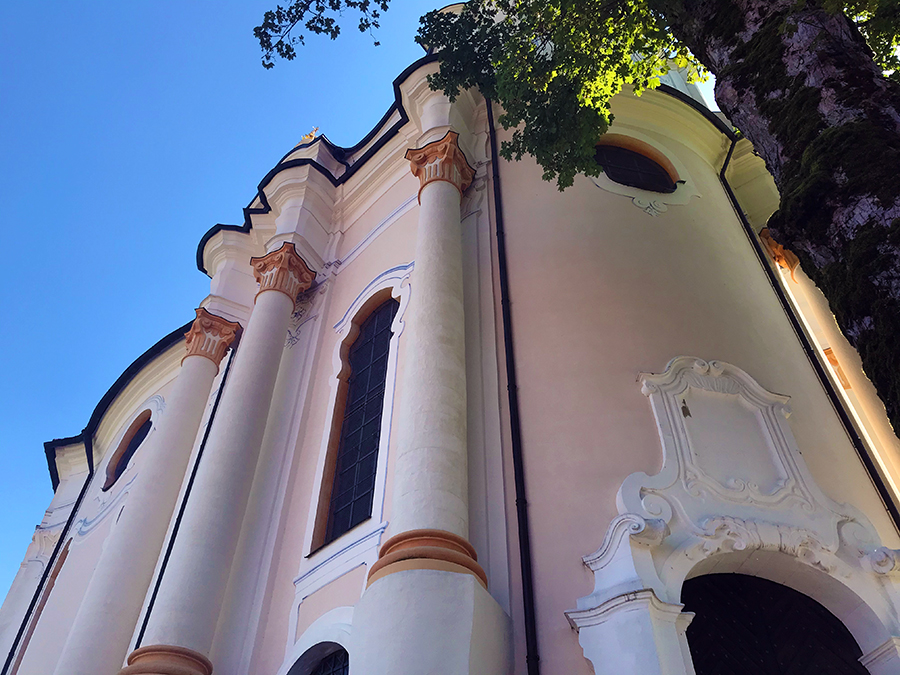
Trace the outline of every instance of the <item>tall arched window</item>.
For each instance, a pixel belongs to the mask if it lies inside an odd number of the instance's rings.
[[[132,457],[148,435],[152,427],[151,412],[147,409],[137,417],[123,436],[118,447],[111,457],[107,466],[106,477],[102,490],[109,490],[125,470]]]
[[[323,489],[320,501],[320,516],[313,548],[320,548],[371,517],[375,482],[392,323],[399,306],[396,300],[390,298],[378,304],[358,325],[357,333],[345,354],[340,387],[338,393],[328,463],[323,480]],[[327,505],[327,518],[321,518]]]
[[[760,578],[737,574],[714,574],[692,578],[684,583],[682,592],[683,610],[697,614],[686,631],[696,675],[769,675],[808,675],[813,673],[832,675],[865,675],[868,671],[858,660],[862,653],[853,636],[840,620],[812,598],[783,585]]]

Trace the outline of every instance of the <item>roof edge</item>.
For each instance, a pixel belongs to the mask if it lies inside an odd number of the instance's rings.
[[[414,72],[423,66],[439,60],[436,54],[427,54],[405,68],[393,81],[394,101],[378,122],[359,142],[348,148],[335,145],[323,135],[308,143],[291,148],[265,176],[259,183],[256,194],[248,206],[243,209],[244,221],[242,225],[217,224],[205,233],[198,244],[196,255],[196,262],[198,270],[210,277],[203,261],[203,254],[206,245],[213,236],[222,231],[231,231],[247,233],[252,229],[251,216],[268,214],[271,210],[263,190],[279,172],[300,166],[309,166],[318,171],[335,186],[342,184],[352,176],[400,130],[409,120],[408,113],[403,106],[400,85]],[[340,177],[335,177],[328,169],[312,159],[306,158],[284,161],[293,152],[319,142],[325,143],[331,153],[346,169]],[[399,112],[401,118],[391,127],[352,165],[344,161],[346,157],[362,148],[374,138],[395,112]],[[259,197],[262,207],[250,208],[253,203]]]
[[[114,400],[118,395],[150,361],[167,349],[182,340],[186,331],[190,329],[193,320],[171,332],[154,344],[131,363],[106,392],[95,407],[84,430],[79,434],[74,436],[55,439],[44,443],[44,449],[48,464],[52,487],[55,493],[60,481],[58,469],[56,462],[56,452],[58,448],[72,445],[82,442],[86,442],[86,451],[101,420]],[[92,451],[88,457],[89,465],[93,462]]]

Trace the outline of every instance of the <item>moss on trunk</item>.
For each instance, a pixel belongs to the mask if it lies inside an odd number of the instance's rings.
[[[900,90],[880,74],[860,33],[842,14],[831,14],[816,0],[799,3],[782,0],[676,0],[682,11],[670,14],[681,22],[671,27],[715,72],[719,106],[752,142],[774,176],[781,195],[780,207],[767,224],[777,240],[798,254],[808,275],[822,288],[844,333],[859,351],[866,372],[876,386],[895,429],[900,429],[900,207]],[[722,19],[728,30],[714,24]]]

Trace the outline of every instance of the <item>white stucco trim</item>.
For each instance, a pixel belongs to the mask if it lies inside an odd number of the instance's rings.
[[[653,148],[671,162],[677,173],[678,184],[675,191],[671,193],[654,192],[625,185],[613,181],[603,173],[590,179],[596,186],[608,192],[631,198],[634,205],[652,216],[657,216],[666,211],[669,205],[686,205],[692,197],[702,197],[687,168],[674,150],[654,137],[626,124],[617,124],[608,133],[608,137],[621,136],[632,138]]]
[[[312,623],[288,650],[285,660],[276,675],[287,675],[295,665],[299,665],[299,669],[290,675],[306,675],[317,663],[319,659],[335,650],[325,648],[319,653],[313,654],[306,654],[318,645],[339,645],[346,650],[352,659],[350,644],[354,607],[338,607],[324,614]],[[313,656],[308,663],[299,663],[305,656]]]
[[[325,263],[323,269],[327,270],[331,269],[333,274],[337,275],[354,260],[385,231],[396,221],[417,205],[417,194],[412,194],[380,222],[342,258],[337,258]]]
[[[392,296],[401,303],[393,321],[387,368],[372,513],[369,519],[318,550],[302,559],[294,581],[295,595],[291,610],[287,649],[291,651],[296,637],[298,610],[304,599],[320,588],[359,565],[370,565],[376,561],[382,536],[387,524],[384,520],[385,488],[397,373],[398,345],[405,326],[403,319],[410,297],[411,289],[409,278],[414,266],[413,262],[385,270],[362,289],[333,328],[337,336],[333,350],[328,411],[323,430],[304,538],[303,551],[311,551],[316,523],[320,490],[324,474],[339,383],[338,377],[344,366],[340,348],[348,338],[353,319],[372,295],[389,288]]]
[[[641,374],[642,392],[649,398],[662,444],[663,466],[654,477],[641,472],[626,477],[616,498],[620,515],[612,521],[600,549],[582,559],[595,576],[594,592],[578,600],[576,609],[565,612],[597,674],[618,674],[633,658],[646,663],[633,674],[693,675],[690,659],[675,666],[668,652],[688,653],[685,635],[676,622],[659,622],[651,609],[666,606],[677,615],[684,580],[704,574],[736,572],[780,582],[817,600],[847,626],[865,655],[863,660],[874,674],[892,672],[900,658],[896,648],[900,627],[900,552],[884,547],[870,521],[853,506],[837,503],[824,494],[807,468],[788,423],[788,397],[768,392],[745,371],[724,362],[677,356],[661,374]],[[614,605],[625,619],[600,621]],[[614,642],[624,646],[612,659],[607,647]]]
[[[164,414],[166,405],[162,395],[153,395],[139,405],[123,424],[99,464],[95,469],[94,484],[90,487],[93,494],[87,514],[77,520],[73,529],[76,542],[89,534],[101,524],[110,513],[117,512],[125,500],[132,486],[139,477],[140,446],[133,455],[125,469],[107,492],[101,489],[110,462],[116,453],[112,450],[119,447],[125,435],[139,416],[149,410],[150,414],[151,428],[141,445],[145,448],[158,427],[160,418]]]

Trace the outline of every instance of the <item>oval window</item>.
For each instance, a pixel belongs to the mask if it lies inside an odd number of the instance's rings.
[[[602,167],[607,177],[611,180],[624,185],[653,192],[666,193],[671,193],[675,191],[677,186],[675,182],[666,170],[655,161],[639,153],[618,146],[601,144],[596,147],[595,159]]]
[[[118,448],[111,458],[107,468],[107,477],[102,490],[108,490],[124,472],[133,456],[148,435],[152,427],[152,423],[150,411],[144,411],[132,424],[120,443]]]

